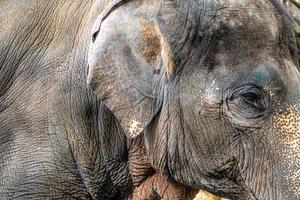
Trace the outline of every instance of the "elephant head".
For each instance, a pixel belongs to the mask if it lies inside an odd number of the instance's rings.
[[[115,115],[128,137],[134,137],[144,132],[147,149],[152,165],[169,179],[193,188],[205,189],[215,194],[234,199],[286,199],[293,200],[300,199],[300,75],[298,65],[295,37],[287,15],[279,2],[272,0],[157,0],[125,1],[119,0],[113,2],[98,18],[95,24],[90,46],[88,83],[99,97]]]

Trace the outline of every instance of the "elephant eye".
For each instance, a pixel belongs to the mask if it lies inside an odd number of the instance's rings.
[[[92,35],[92,42],[94,43],[95,42],[98,35],[100,31],[101,30],[99,30],[95,31]]]
[[[227,113],[233,120],[233,118],[244,124],[248,124],[251,120],[257,119],[261,119],[263,117],[267,116],[270,110],[270,101],[269,96],[262,88],[252,85],[245,85],[247,86],[242,86],[238,88],[236,88],[226,100],[227,109]]]
[[[248,92],[242,93],[240,97],[244,102],[246,104],[250,107],[254,109],[256,109],[261,112],[263,112],[266,108],[266,102],[264,100],[264,95],[256,92],[257,91],[252,91]]]

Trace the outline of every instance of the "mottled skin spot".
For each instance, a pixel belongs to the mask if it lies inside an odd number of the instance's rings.
[[[287,195],[295,196],[295,198],[300,195],[300,165],[299,161],[300,143],[300,112],[299,114],[300,104],[289,105],[285,104],[277,106],[279,109],[274,118],[275,127],[279,132],[276,139],[274,144],[278,152],[276,154],[280,159],[280,170],[283,174],[285,178],[281,183],[284,188],[283,192]]]
[[[276,126],[282,134],[283,140],[281,141],[287,144],[291,144],[296,147],[295,145],[299,146],[294,150],[299,150],[300,152],[300,134],[299,136],[300,130],[300,116],[296,105],[294,106],[285,106],[284,109],[283,113],[277,113],[274,118]]]
[[[141,122],[140,122],[136,120],[133,120],[129,122],[128,127],[128,131],[131,136],[131,137],[135,137],[138,136],[138,135],[142,130]]]
[[[160,38],[155,28],[153,23],[145,22],[141,22],[140,27],[140,36],[144,42],[143,47],[141,54],[141,55],[146,61],[152,65],[154,64],[157,59],[157,56],[160,54],[161,50]]]
[[[165,75],[171,75],[173,72],[173,59],[172,52],[170,48],[170,46],[165,38],[157,27],[157,25],[155,26],[154,22],[141,22],[140,27],[140,35],[144,42],[143,44],[143,48],[141,52],[141,56],[149,63],[153,66],[159,57],[157,56],[161,56],[162,59],[164,64],[166,65],[165,70]]]

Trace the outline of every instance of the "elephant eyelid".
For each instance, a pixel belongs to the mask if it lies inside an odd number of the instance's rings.
[[[260,87],[255,85],[249,84],[245,85],[243,85],[233,89],[230,90],[232,91],[227,93],[230,94],[227,96],[226,101],[232,101],[237,98],[243,97],[249,99],[257,97],[261,97],[265,95],[266,95],[266,93],[263,88]]]
[[[253,85],[245,85],[234,89],[227,97],[225,101],[228,114],[231,116],[238,116],[239,118],[250,119],[258,119],[262,117],[267,116],[270,110],[270,98],[268,93],[266,92],[260,87]]]

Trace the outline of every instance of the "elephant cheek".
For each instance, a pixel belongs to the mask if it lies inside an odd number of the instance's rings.
[[[276,134],[275,143],[274,147],[276,148],[275,151],[278,152],[278,159],[280,159],[278,162],[278,174],[283,177],[279,179],[279,185],[281,193],[284,197],[288,197],[288,199],[300,199],[300,111],[300,105],[299,104],[291,106],[287,108],[282,109],[276,114],[274,118],[275,126],[278,131]]]

